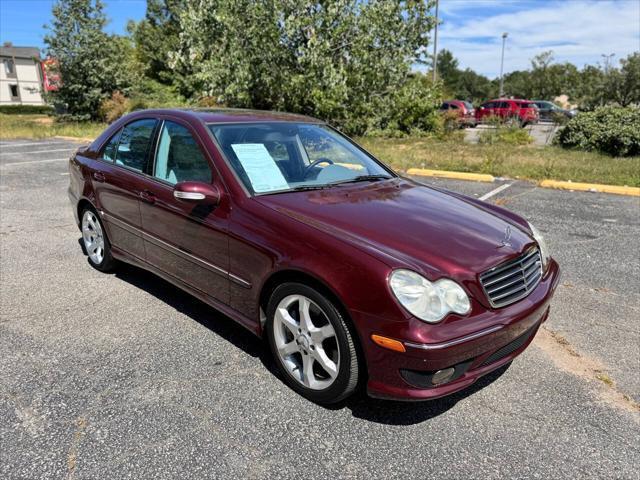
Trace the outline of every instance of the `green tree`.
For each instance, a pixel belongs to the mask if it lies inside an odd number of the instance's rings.
[[[607,91],[611,93],[611,98],[621,106],[624,107],[634,104],[640,104],[640,52],[634,52],[625,59],[621,59],[621,68],[611,70],[607,82],[608,86]]]
[[[408,79],[413,63],[423,62],[430,31],[435,23],[429,12],[433,2],[418,0],[377,0],[366,2],[339,0],[320,2],[309,0],[202,0],[197,3],[189,2],[181,14],[180,52],[172,58],[186,83],[181,87],[184,94],[215,96],[222,103],[232,106],[282,109],[305,113],[328,119],[350,132],[360,133],[372,128],[378,128],[391,108],[393,95]]]
[[[180,23],[179,14],[185,8],[186,0],[147,0],[147,6],[145,18],[136,24],[131,25],[130,29],[135,45],[136,57],[146,77],[167,84],[175,83],[174,72],[171,66],[171,55],[178,50],[179,43]]]
[[[98,117],[98,111],[101,101],[117,90],[126,90],[130,84],[127,69],[121,68],[124,63],[122,49],[113,45],[125,45],[117,38],[111,37],[103,31],[107,21],[101,0],[57,0],[52,9],[53,19],[51,25],[47,27],[49,32],[44,39],[47,46],[46,51],[48,56],[58,61],[62,84],[58,91],[51,93],[52,102],[66,106],[68,117],[79,120],[94,119]]]
[[[438,53],[437,67],[438,65],[438,75],[445,87],[445,91],[450,97],[463,100],[467,100],[476,103],[486,100],[491,95],[493,88],[491,81],[486,77],[477,73],[470,69],[460,70],[458,66],[459,62],[450,51],[444,49]]]

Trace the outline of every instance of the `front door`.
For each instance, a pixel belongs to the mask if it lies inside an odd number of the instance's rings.
[[[229,208],[229,198],[220,179],[213,175],[212,166],[196,136],[187,126],[175,121],[165,120],[159,131],[154,162],[142,193],[140,206],[147,262],[220,302],[228,303],[229,292],[228,267],[228,242],[227,231]],[[214,207],[174,198],[173,186],[180,181],[198,181],[215,184],[222,193],[220,203]]]
[[[141,173],[145,171],[149,157],[153,135],[157,121],[153,119],[141,119],[128,124],[116,133],[107,143],[100,154],[99,168],[91,172],[91,179],[99,208],[112,246],[143,260],[145,256],[141,229],[142,229],[139,197]]]

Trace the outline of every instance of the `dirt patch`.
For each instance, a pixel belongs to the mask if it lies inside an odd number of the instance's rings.
[[[601,400],[616,407],[627,411],[636,413],[640,412],[640,404],[636,402],[618,389],[613,379],[607,374],[605,366],[599,361],[581,354],[561,335],[543,326],[539,331],[533,343],[549,356],[558,368],[564,371],[593,382],[597,382],[597,393]],[[637,422],[640,421],[640,417],[635,417]]]
[[[54,119],[50,117],[40,117],[42,118],[37,118],[33,119],[33,122],[37,124],[46,125],[52,125],[54,121]]]

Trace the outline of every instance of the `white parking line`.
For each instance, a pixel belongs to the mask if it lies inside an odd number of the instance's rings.
[[[0,156],[4,155],[7,156],[26,155],[38,153],[45,153],[60,152],[64,151],[71,152],[75,149],[72,148],[67,148],[63,149],[43,150],[36,151],[18,152],[0,152]]]
[[[67,161],[70,159],[68,158],[59,158],[55,159],[37,160],[30,161],[18,162],[14,162],[2,164],[0,164],[1,167],[16,166],[18,166],[28,164],[46,163],[60,161]]]
[[[67,144],[70,142],[46,142],[24,143],[18,143],[12,142],[10,143],[6,142],[2,142],[4,143],[0,143],[0,148],[4,149],[5,148],[13,147],[34,146],[56,145],[60,145]]]
[[[478,199],[483,201],[505,190],[511,186],[513,184],[504,184],[479,197],[480,198]]]

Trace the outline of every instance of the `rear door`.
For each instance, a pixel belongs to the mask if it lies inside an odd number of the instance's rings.
[[[142,175],[149,161],[153,136],[157,123],[156,119],[140,119],[127,124],[121,129],[105,144],[100,154],[100,161],[95,163],[101,167],[91,172],[91,178],[97,202],[112,246],[141,259],[145,257],[141,228],[141,217],[139,199]]]
[[[213,164],[196,133],[185,123],[177,119],[166,118],[159,127],[152,167],[145,181],[140,204],[146,260],[160,270],[217,300],[228,304],[229,294],[228,263],[228,218],[230,210],[229,197],[225,192],[225,187],[219,176],[214,174]],[[216,185],[221,193],[220,203],[214,207],[174,198],[174,184],[183,181],[198,181]]]

